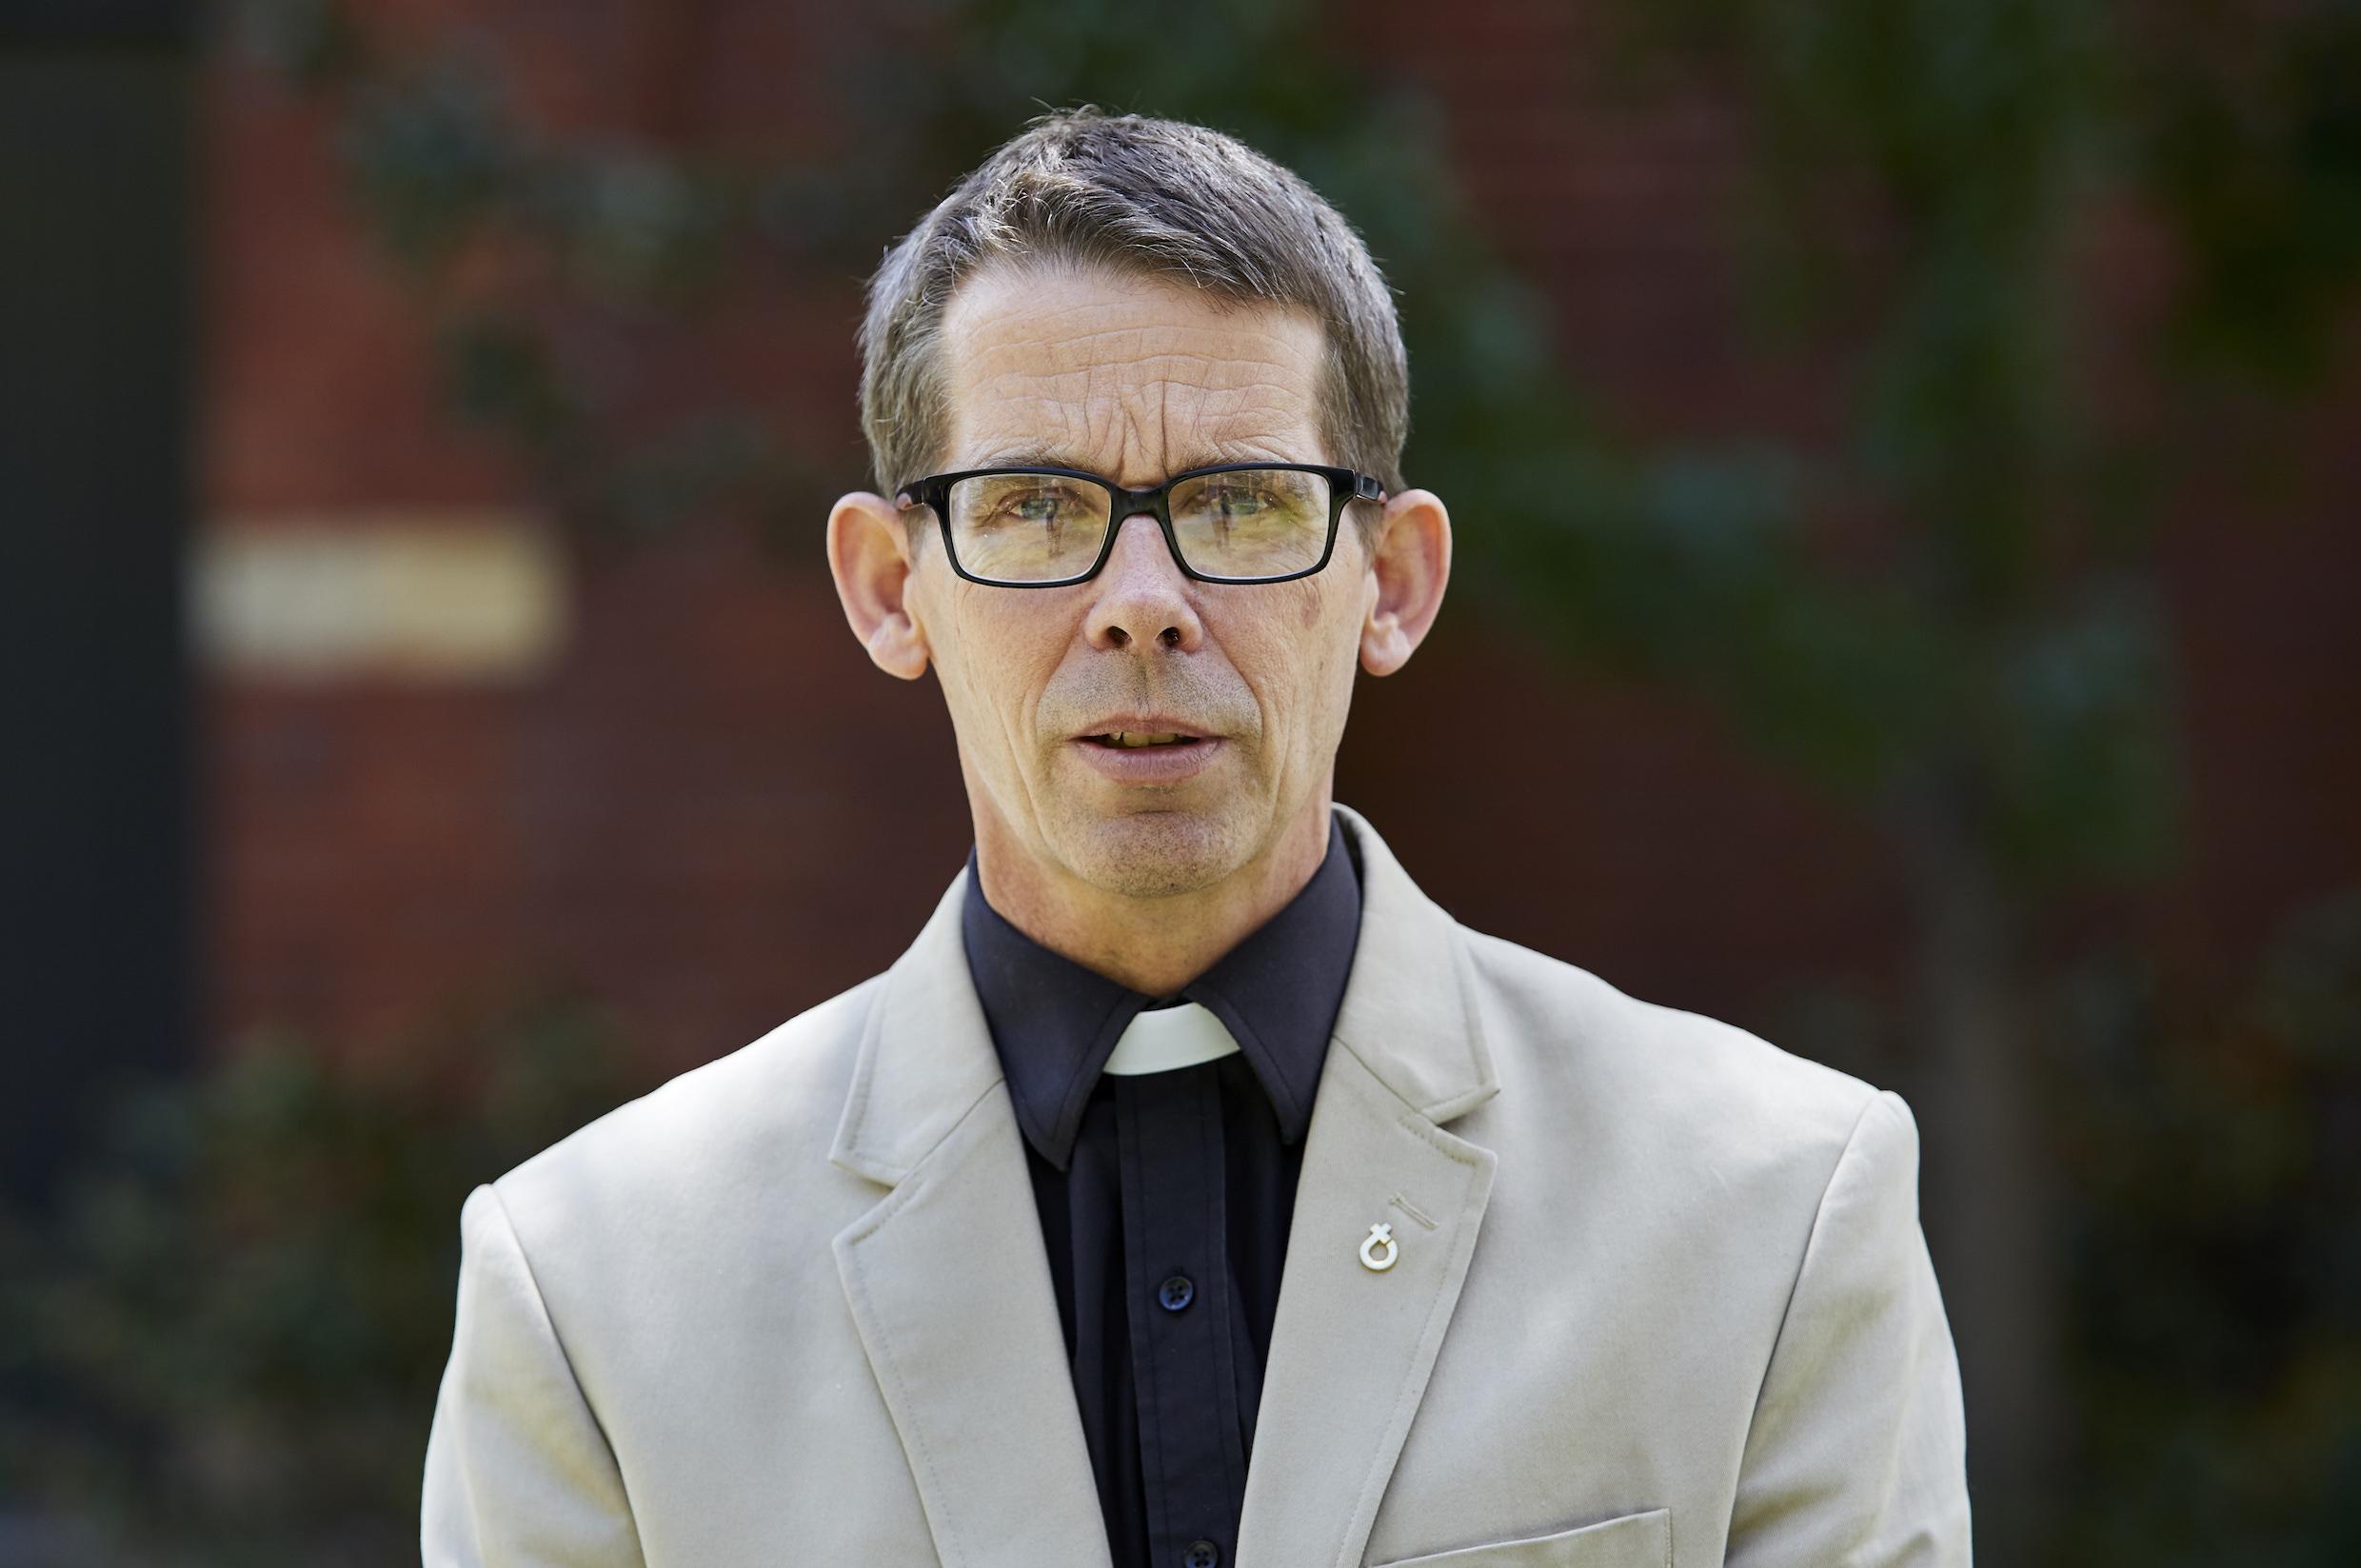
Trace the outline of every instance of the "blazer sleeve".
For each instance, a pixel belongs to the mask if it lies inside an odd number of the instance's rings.
[[[493,1187],[478,1187],[462,1209],[463,1254],[453,1350],[441,1386],[427,1451],[422,1506],[422,1552],[425,1568],[644,1568],[644,1558],[618,1463],[573,1375],[505,1208]]]
[[[1887,1092],[1871,1100],[1854,1129],[1824,1192],[1750,1428],[1735,1499],[1726,1562],[1738,1568],[1965,1568],[1971,1560],[1962,1399],[1954,1351],[1917,1216],[1917,1134],[1901,1099]]]

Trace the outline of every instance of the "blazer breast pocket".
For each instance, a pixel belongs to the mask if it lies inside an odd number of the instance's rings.
[[[1546,1537],[1473,1547],[1392,1562],[1383,1568],[1669,1568],[1673,1544],[1668,1508],[1622,1517]]]

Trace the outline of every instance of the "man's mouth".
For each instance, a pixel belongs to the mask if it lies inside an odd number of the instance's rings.
[[[1156,746],[1167,746],[1194,742],[1200,737],[1178,732],[1116,731],[1087,737],[1093,744],[1111,748],[1133,749]]]

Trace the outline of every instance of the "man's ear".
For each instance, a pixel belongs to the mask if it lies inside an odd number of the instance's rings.
[[[1448,513],[1441,500],[1429,491],[1412,489],[1388,499],[1370,563],[1378,592],[1363,626],[1360,646],[1360,665],[1373,675],[1387,676],[1402,666],[1423,639],[1439,610],[1450,571],[1452,542]]]
[[[909,540],[897,507],[883,496],[857,491],[841,498],[829,515],[827,551],[833,580],[849,625],[878,667],[904,681],[919,679],[928,667],[929,650],[909,601],[912,568]]]

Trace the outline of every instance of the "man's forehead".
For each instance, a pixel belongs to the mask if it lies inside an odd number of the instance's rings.
[[[1080,466],[1116,463],[1177,466],[1256,458],[1317,461],[1325,455],[1306,448],[1317,437],[1324,341],[1310,313],[1260,304],[1234,305],[1158,282],[1072,270],[1003,268],[979,275],[963,286],[944,315],[943,346],[950,407],[950,456],[959,466],[1051,461]]]

